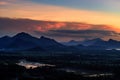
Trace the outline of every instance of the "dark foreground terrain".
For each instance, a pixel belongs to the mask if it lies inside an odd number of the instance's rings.
[[[70,52],[50,52],[46,53],[42,52],[8,52],[0,52],[0,80],[120,80],[120,51],[112,50],[108,51],[106,50],[104,51],[88,51]],[[45,64],[55,65],[53,66],[51,66],[47,65],[43,66],[43,62]],[[22,63],[24,65],[18,65],[18,63]]]

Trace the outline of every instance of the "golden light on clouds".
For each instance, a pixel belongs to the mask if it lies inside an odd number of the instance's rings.
[[[9,4],[8,4],[4,2],[0,2],[0,4],[6,5],[6,7],[0,7],[0,16],[3,17],[20,18],[28,18],[37,20],[41,20],[56,21],[62,21],[79,22],[83,22],[93,24],[103,24],[115,26],[112,28],[117,31],[120,31],[120,15],[116,15],[108,13],[99,12],[95,11],[83,10],[68,8],[64,7],[56,6],[47,5],[43,4],[39,4],[28,1],[25,1],[21,2],[18,0],[14,0],[14,2],[11,0],[13,2]],[[59,27],[58,23],[56,26]]]

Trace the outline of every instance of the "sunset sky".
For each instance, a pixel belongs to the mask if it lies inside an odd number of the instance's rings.
[[[0,36],[2,36],[6,34],[8,35],[12,35],[18,32],[24,31],[32,34],[36,36],[39,36],[44,35],[62,41],[74,39],[78,40],[83,39],[87,39],[99,37],[105,39],[113,38],[114,39],[120,40],[120,0],[0,0]],[[66,36],[61,38],[62,37],[64,34]],[[52,22],[52,21],[56,21],[57,22]],[[70,22],[72,23],[67,23]],[[84,32],[84,36],[83,34]]]

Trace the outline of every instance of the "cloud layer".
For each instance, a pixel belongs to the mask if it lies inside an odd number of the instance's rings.
[[[107,13],[103,12],[95,11],[84,9],[78,9],[67,7],[63,7],[55,5],[51,5],[39,3],[35,3],[34,1],[28,0],[1,0],[0,3],[0,16],[3,17],[20,18],[26,18],[38,20],[43,20],[60,21],[68,21],[73,22],[71,21],[78,22],[84,22],[94,24],[102,24],[111,25],[115,27],[120,29],[120,15],[113,14],[108,12]],[[108,4],[104,4],[109,7],[110,7],[113,0],[108,0],[110,1],[104,2],[107,0],[101,1],[106,3]],[[77,0],[78,2],[82,0]],[[91,0],[94,1],[96,0]],[[114,4],[116,4],[115,2]],[[116,6],[115,8],[117,8]],[[115,10],[114,8],[113,10]],[[110,3],[107,3],[108,2]]]
[[[118,32],[116,32],[116,29],[111,26],[105,25],[100,25],[84,23],[70,22],[62,22],[46,21],[35,20],[27,19],[20,19],[14,18],[16,19],[8,18],[0,18],[0,36],[2,36],[6,34],[10,35],[15,34],[19,32],[27,32],[39,37],[42,35],[57,39],[57,40],[62,41],[70,40],[73,39],[78,40],[89,39],[96,38],[100,37],[98,38],[108,39],[110,38],[120,40],[120,36]]]
[[[120,40],[120,33],[114,32],[114,31],[100,30],[50,30],[46,32],[41,32],[37,31],[33,32],[38,35],[43,35],[55,38],[58,40],[59,40],[63,41],[61,40],[68,41],[73,39],[74,40],[84,40],[88,39],[101,38],[105,40],[112,39]]]
[[[16,31],[13,29],[16,29],[18,31],[34,30],[41,31],[54,30],[58,29],[63,30],[69,30],[67,29],[72,30],[90,30],[88,29],[97,30],[111,30],[116,31],[116,28],[112,27],[114,26],[104,25],[90,24],[86,23],[70,22],[65,22],[49,21],[35,20],[27,19],[11,18],[2,18],[1,16],[0,21],[1,24],[0,25],[0,30],[2,31],[6,30],[5,31],[7,30],[12,31]]]

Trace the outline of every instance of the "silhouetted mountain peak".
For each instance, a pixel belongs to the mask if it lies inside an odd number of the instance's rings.
[[[71,43],[76,42],[78,42],[74,40],[70,40],[69,42],[73,42]]]
[[[7,39],[12,38],[9,36],[4,36],[0,38]]]
[[[110,39],[109,38],[108,42],[118,42],[116,40]]]
[[[41,36],[40,39],[46,39],[48,37]]]
[[[24,35],[22,36],[26,35],[30,35],[28,33],[22,32],[17,34],[19,36],[21,36]]]
[[[97,38],[95,39],[92,40],[99,41],[104,41],[100,38]]]
[[[13,37],[17,38],[26,37],[33,37],[27,33],[23,32],[20,33],[17,34]]]
[[[86,40],[88,41],[83,41],[83,43],[81,43],[85,46],[89,46],[92,45],[103,42],[105,41],[100,38],[94,38],[96,39]]]
[[[51,39],[44,36],[42,36],[41,35],[40,40],[50,40],[54,41],[54,39]]]

